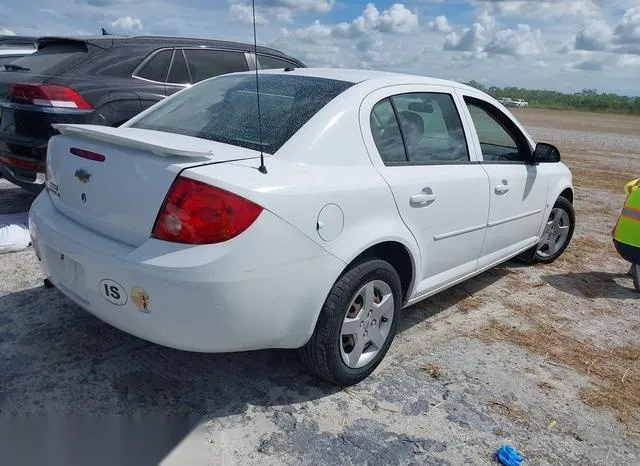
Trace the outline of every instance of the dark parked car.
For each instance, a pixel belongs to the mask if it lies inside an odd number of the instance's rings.
[[[193,83],[218,75],[233,72],[271,68],[304,67],[303,63],[272,48],[258,47],[257,66],[253,45],[211,40],[148,36],[142,37],[97,36],[93,37],[42,37],[37,39],[37,51],[0,68],[0,171],[10,182],[37,193],[43,188],[47,140],[56,133],[51,124],[72,123],[118,126],[162,99]]]

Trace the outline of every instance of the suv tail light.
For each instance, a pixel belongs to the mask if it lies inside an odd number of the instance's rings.
[[[248,200],[227,191],[188,178],[178,177],[171,187],[164,201],[157,218],[151,236],[157,239],[173,242],[191,244],[209,244],[223,242],[235,237],[245,231],[257,218],[263,210],[260,206]]]
[[[60,85],[48,84],[11,83],[9,87],[8,97],[15,101],[30,103],[34,105],[61,108],[84,109],[92,109],[91,105],[78,93],[73,89]]]

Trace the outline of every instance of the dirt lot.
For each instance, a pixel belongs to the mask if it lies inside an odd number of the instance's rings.
[[[385,361],[369,380],[348,390],[338,391],[310,379],[291,352],[273,351],[225,355],[190,354],[153,345],[111,328],[64,299],[56,290],[45,290],[33,251],[0,256],[0,413],[146,414],[197,415],[204,422],[194,435],[195,443],[178,451],[191,458],[207,457],[209,464],[493,464],[492,453],[503,443],[511,443],[526,457],[526,464],[571,465],[640,465],[640,295],[633,292],[627,266],[611,247],[610,232],[623,200],[622,184],[640,173],[640,118],[527,109],[514,111],[537,139],[557,144],[574,175],[578,224],[574,240],[562,259],[550,266],[525,267],[511,262],[405,311],[398,337]],[[0,181],[0,210],[26,209],[30,197]]]

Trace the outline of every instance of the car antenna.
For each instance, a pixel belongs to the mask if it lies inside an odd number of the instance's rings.
[[[256,25],[255,0],[252,0],[252,13],[253,29],[254,49],[256,88],[257,104],[257,114],[259,130],[260,156],[260,164],[259,171],[264,174],[267,174],[267,170],[264,163],[263,142],[260,101],[259,82],[258,63],[257,48]]]

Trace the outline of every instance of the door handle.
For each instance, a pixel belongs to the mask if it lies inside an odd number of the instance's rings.
[[[502,180],[502,184],[496,185],[495,189],[495,193],[498,194],[503,194],[507,193],[510,189],[509,184],[507,180]]]
[[[437,195],[429,188],[424,188],[422,192],[415,194],[410,197],[410,205],[413,207],[425,207],[431,204],[436,201]]]

